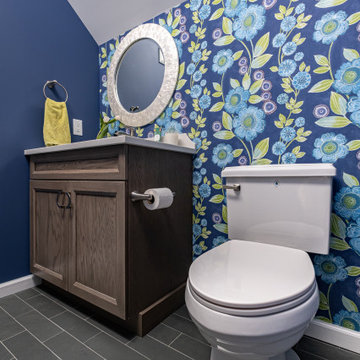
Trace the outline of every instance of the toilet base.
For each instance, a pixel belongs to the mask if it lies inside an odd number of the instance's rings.
[[[299,356],[292,349],[288,351],[284,354],[281,354],[271,358],[267,357],[257,356],[254,353],[250,358],[249,354],[243,354],[243,356],[237,355],[227,352],[218,350],[218,349],[213,348],[212,347],[210,360],[245,360],[249,359],[254,360],[300,360]]]

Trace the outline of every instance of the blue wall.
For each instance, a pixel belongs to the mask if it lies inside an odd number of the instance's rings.
[[[313,260],[321,295],[318,319],[360,331],[360,51],[360,1],[344,0],[339,6],[336,0],[305,1],[285,0],[252,0],[230,1],[188,0],[178,7],[156,17],[152,21],[165,27],[172,35],[178,47],[180,60],[180,77],[174,97],[165,112],[151,124],[137,131],[137,136],[152,136],[156,125],[166,130],[173,129],[186,133],[196,143],[197,155],[194,160],[193,187],[193,249],[195,257],[227,240],[227,211],[226,198],[222,188],[221,170],[226,166],[287,163],[303,163],[324,162],[333,163],[337,170],[334,189],[330,252],[327,256],[314,255]],[[119,36],[100,47],[101,113],[111,116],[106,94],[106,69],[117,45],[123,39]],[[109,132],[113,130],[118,124],[112,122]]]
[[[66,87],[69,93],[68,110],[70,119],[74,118],[83,119],[84,137],[72,136],[72,141],[94,139],[97,133],[99,108],[98,103],[98,46],[66,0],[2,0],[0,7],[0,42],[1,46],[0,73],[1,84],[0,93],[0,119],[2,135],[0,142],[0,271],[0,283],[29,274],[29,190],[28,163],[23,154],[24,149],[44,146],[42,134],[44,98],[42,92],[42,87],[47,80],[56,79]],[[58,96],[52,98],[59,101],[63,95],[59,89]]]

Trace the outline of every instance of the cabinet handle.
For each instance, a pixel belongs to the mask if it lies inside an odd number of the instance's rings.
[[[65,208],[67,209],[71,209],[71,194],[69,192],[65,192],[65,196],[66,195],[68,199],[68,203]]]
[[[61,191],[58,191],[56,199],[56,204],[58,208],[65,208],[65,207],[64,205],[60,205],[59,203],[59,199],[60,195],[65,194]]]
[[[70,209],[71,207],[71,196],[69,192],[58,191],[56,199],[56,204],[58,208],[63,209]],[[67,196],[68,200],[68,202],[66,206],[64,205],[60,205],[59,202],[59,198],[61,194],[65,194]]]

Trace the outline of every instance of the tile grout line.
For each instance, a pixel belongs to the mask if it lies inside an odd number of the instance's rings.
[[[67,310],[65,310],[60,313],[54,315],[50,317],[46,317],[44,314],[43,316],[48,319],[52,319],[60,315],[65,313]]]
[[[92,349],[88,347],[88,346],[84,344],[86,343],[81,341],[71,334],[68,331],[57,324],[50,318],[49,318],[44,315],[39,311],[31,305],[26,302],[26,301],[21,299],[15,294],[18,298],[24,302],[42,316],[53,324],[58,327],[63,331],[61,332],[59,332],[56,336],[60,335],[63,332],[67,333],[70,336],[80,343],[84,345],[91,351],[98,355],[99,356],[103,359],[106,360],[104,357],[97,353]],[[59,304],[57,304],[65,309],[63,312],[53,316],[52,318],[56,317],[56,316],[64,313],[67,311],[64,307]],[[46,341],[51,340],[49,339],[48,339],[43,342],[42,342],[38,339],[39,341],[47,347],[44,343]],[[100,334],[102,331],[100,330],[96,335]],[[48,299],[52,301],[52,299],[48,298]]]
[[[134,349],[133,349],[126,344],[120,341],[110,334],[107,333],[93,324],[92,324],[85,319],[70,311],[68,312],[72,313],[75,316],[89,324],[95,328],[100,331],[92,338],[96,336],[102,334],[100,333],[105,333],[112,338],[117,341],[126,346],[130,349],[136,352],[142,356],[149,360],[151,360],[143,354]],[[103,356],[99,354],[94,350],[89,347],[86,343],[86,342],[90,340],[88,339],[84,342],[82,342],[74,336],[64,329],[55,323],[52,319],[48,318],[47,319],[54,324],[62,329],[66,333],[72,337],[77,341],[78,341],[90,350],[99,356],[103,359],[106,360]],[[37,312],[46,318],[43,314],[42,314],[35,308],[31,305],[27,303],[23,300],[21,299],[15,294],[18,298],[34,309]],[[52,301],[56,303],[60,306],[64,308],[63,306],[50,298],[45,296],[47,298]],[[64,313],[68,309],[65,309]],[[52,316],[55,317],[56,315]],[[61,314],[56,314],[59,315]]]
[[[42,344],[42,342],[24,326],[14,317],[9,313],[2,307],[0,305],[0,309],[1,309],[16,322],[25,329],[28,333]],[[43,344],[48,350],[56,356],[56,358],[60,359],[61,360],[61,358],[56,355],[52,350]],[[22,301],[19,297],[16,296],[16,297]]]
[[[134,340],[135,336],[133,339],[129,340],[124,344],[127,345],[133,340]]]
[[[84,343],[89,341],[93,339],[99,335],[103,333],[104,333],[104,331],[100,331],[100,332],[92,336],[84,342]]]
[[[16,336],[21,334],[22,333],[26,331],[25,327],[24,330],[21,331],[13,335],[8,337],[9,338],[2,339],[1,342],[7,341],[8,340]]]
[[[62,304],[56,298],[52,298],[45,293],[47,292],[39,292],[39,295],[41,295],[48,299],[49,300],[55,303],[64,309],[64,312],[67,311],[71,313],[84,320],[85,320],[91,317],[92,316],[89,316],[85,318],[83,318],[77,314],[73,311],[72,310],[72,306],[66,305],[70,307],[67,308]],[[58,315],[60,315],[60,313],[53,316],[54,317]],[[26,300],[22,300],[25,301],[26,303]]]
[[[36,288],[37,287],[34,287],[30,289],[34,289],[32,290],[36,291],[37,294],[33,295],[26,299],[26,300],[21,298],[21,297],[17,295],[17,297],[21,299],[21,300],[25,300],[25,301],[37,296],[41,294],[40,293]],[[18,293],[14,293],[13,295],[17,294]],[[25,289],[24,291],[26,291]]]
[[[84,321],[93,326],[113,339],[127,347],[136,352],[144,357],[149,360],[152,360],[145,355],[138,351],[132,348],[128,345],[132,340],[136,338],[136,336],[132,339],[126,342],[123,342],[111,334],[106,331],[101,329],[92,323],[88,321],[86,321],[92,317],[90,317],[86,319],[83,319]],[[90,339],[86,340],[89,341]],[[76,313],[75,315],[77,316]],[[98,333],[97,335],[99,335]]]
[[[192,360],[196,360],[186,354],[168,345],[164,344],[166,346],[170,349],[178,353],[179,353],[184,356]],[[162,342],[157,339],[152,337],[153,336],[148,335],[150,338],[162,344],[163,344]],[[181,335],[180,333],[179,337]]]
[[[68,311],[76,315],[75,313],[70,310],[69,310],[59,302],[46,295],[46,293],[41,292],[40,294],[40,291],[38,295],[35,295],[38,296],[42,296],[51,301],[55,303],[59,306],[63,308],[65,310],[62,312]],[[28,301],[20,298],[22,300],[30,306],[32,306],[26,302]],[[61,313],[51,316],[54,317],[60,314]],[[15,295],[19,298],[15,292],[14,296]],[[36,297],[35,296],[33,297],[32,298]]]
[[[191,336],[187,334],[182,332],[182,335],[185,337],[192,339],[194,341],[203,345],[206,345],[210,347],[212,346],[210,344],[206,342],[205,344],[205,342]]]
[[[122,342],[115,337],[110,334],[106,332],[101,330],[101,333],[103,333],[107,335],[116,341],[130,349],[135,352],[139,354],[143,357],[149,360],[153,360],[149,358],[144,354],[140,352],[135,349],[134,349],[128,345],[133,339],[129,341],[126,343]],[[100,335],[100,333],[96,335],[96,336]],[[94,326],[93,324],[89,323],[90,324]],[[95,327],[98,329],[96,326]],[[87,340],[88,341],[91,339]]]
[[[182,332],[179,332],[181,333],[177,335],[168,345],[170,348],[171,346],[182,334]]]
[[[41,295],[54,302],[65,309],[65,311],[56,315],[55,315],[51,318],[53,318],[67,311],[68,311],[79,318],[83,320],[97,329],[101,331],[84,342],[80,342],[83,343],[87,348],[86,342],[90,340],[90,339],[94,338],[102,333],[102,332],[109,336],[115,340],[149,360],[151,360],[150,358],[135,349],[134,349],[128,345],[131,341],[135,339],[135,337],[127,342],[123,342],[118,339],[112,335],[104,331],[88,321],[86,321],[92,317],[90,316],[85,319],[81,317],[77,314],[67,309],[55,300],[49,297],[42,293],[38,294]],[[183,353],[174,348],[173,348],[150,336],[153,340],[155,340],[175,351],[182,354],[192,360],[195,360]],[[174,330],[178,331],[180,331],[176,329],[171,327],[166,324],[163,324]],[[64,329],[63,328],[64,331],[74,338],[79,341],[79,340],[70,334]],[[190,322],[192,321],[181,316],[178,316]],[[27,304],[26,300],[23,300],[20,298],[15,294],[18,298]],[[27,305],[31,306],[36,311],[40,313],[42,315],[39,311],[29,304]],[[53,322],[50,317],[49,319],[48,317],[49,321]],[[179,337],[182,333],[181,331],[180,334],[176,337]],[[90,350],[94,351],[96,353],[95,351],[90,348]],[[105,358],[104,358],[100,355],[102,358],[106,360]],[[56,323],[54,324],[58,326]]]
[[[187,317],[186,317],[175,312],[175,313],[172,314],[175,315],[190,322],[192,322],[192,320]]]
[[[64,332],[62,328],[60,326],[59,329],[60,327],[60,332],[59,332],[56,334],[52,336],[45,340],[41,341],[41,343],[45,343],[46,341],[50,340]]]
[[[93,326],[119,342],[125,345],[129,344],[135,337],[133,339],[126,341],[128,342],[123,342],[118,339],[106,331],[101,329],[92,323],[87,320],[91,319],[92,315],[89,316],[85,318],[80,317],[79,315],[69,309],[65,308],[60,302],[59,303],[55,297],[55,299],[50,297],[44,292],[38,292],[39,294],[56,303],[60,306],[64,308],[65,310],[64,312],[68,311],[70,312],[79,318],[85,321],[89,324]],[[209,346],[209,344],[205,343],[204,342],[184,333],[183,333],[179,330],[168,325],[162,322],[160,323],[162,324],[173,330],[175,330],[181,333],[176,337],[178,337],[182,334],[183,334],[203,344],[205,344]],[[190,319],[178,314],[175,311],[173,314],[181,318],[186,320],[191,323],[193,323]],[[59,313],[48,319],[51,319],[63,313]],[[93,338],[100,334],[97,334],[92,337]],[[89,339],[85,341],[88,341],[92,338]],[[168,344],[163,343],[166,345]],[[144,354],[139,353],[142,355]]]
[[[17,297],[31,307],[38,313],[42,316],[44,316],[49,321],[53,324],[61,329],[66,333],[77,341],[82,344],[92,352],[93,352],[97,355],[104,360],[106,360],[106,358],[105,358],[86,345],[84,342],[82,342],[74,336],[64,329],[57,324],[53,321],[51,319],[47,318],[31,305],[26,303],[25,301],[21,299],[15,294]],[[46,344],[42,342],[37,338],[29,331],[28,331],[31,335],[35,337],[36,339],[53,353],[55,354],[55,356],[61,360],[61,358],[54,353]],[[98,333],[99,334],[101,331]],[[57,334],[58,335],[61,333]]]
[[[90,317],[86,319],[82,319],[86,322],[99,330],[112,338],[117,341],[124,345],[126,345],[134,339],[132,339],[126,342],[122,342],[122,341],[118,339],[114,336],[106,331],[100,328],[94,324],[88,321],[91,317]],[[88,338],[87,342],[89,340]],[[76,313],[75,315],[77,316]]]
[[[52,301],[63,308],[67,311],[71,313],[84,320],[87,320],[93,316],[91,315],[82,317],[73,311],[72,310],[72,306],[65,304],[69,307],[65,307],[56,297],[49,297],[45,291],[42,292],[39,292],[39,295],[41,295],[48,299],[48,300]],[[59,314],[52,316],[54,317],[61,314]]]
[[[170,328],[179,332],[179,331],[185,335],[201,343],[209,346],[209,343],[205,342],[190,335],[186,334],[186,333],[181,331],[178,329],[176,329],[176,328],[164,323],[161,324],[163,324]]]
[[[123,342],[118,339],[109,333],[101,329],[87,320],[91,318],[91,316],[88,317],[84,319],[77,314],[65,308],[65,311],[69,311],[70,312],[74,315],[83,320],[89,324],[100,330],[100,332],[92,337],[93,338],[87,339],[84,343],[84,344],[91,339],[96,337],[97,336],[102,332],[109,336],[118,342],[126,346],[132,350],[145,357],[146,359],[151,360],[150,358],[135,349],[134,349],[128,345],[135,337],[127,342]],[[41,293],[39,291],[39,295],[42,295],[48,299],[56,303],[60,306],[64,308],[61,304],[54,299],[53,299],[49,297],[45,295],[47,294]],[[170,348],[178,352],[179,352],[179,351],[168,346]],[[57,314],[52,317],[53,318],[61,314]],[[167,327],[171,328],[171,327],[165,324]],[[47,319],[51,320],[51,317]],[[189,318],[185,320],[189,321]],[[181,331],[179,335],[180,337],[181,333]],[[172,328],[173,329],[175,330],[177,329]],[[163,342],[158,341],[161,343]],[[166,344],[163,345],[167,346]],[[180,352],[182,355],[183,353]],[[187,356],[186,354],[183,355]],[[31,306],[30,303],[29,306]]]
[[[0,341],[0,344],[4,346],[5,349],[9,352],[11,356],[13,356],[14,359],[17,360],[16,356],[11,352],[13,351],[9,351],[11,350],[2,342],[4,341]]]
[[[176,330],[178,332],[183,333],[183,332],[179,330],[174,328],[163,322],[161,322],[161,324],[167,327],[172,330]]]
[[[23,312],[25,313],[19,313],[21,314],[17,315],[17,317],[21,317],[30,313],[32,311],[31,309],[28,311]],[[5,309],[0,303],[0,307],[13,318],[15,319],[16,317],[10,314],[10,312],[9,314],[7,310],[5,310]],[[15,295],[14,293],[13,295]]]

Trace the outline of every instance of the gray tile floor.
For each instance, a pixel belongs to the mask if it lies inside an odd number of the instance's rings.
[[[77,360],[94,360],[98,359],[115,360],[210,360],[210,348],[190,319],[185,307],[183,306],[167,318],[146,336],[142,338],[122,331],[85,309],[54,296],[43,288],[34,288],[0,299],[0,360],[46,360],[50,359]],[[302,360],[360,360],[360,355],[305,337],[294,347]]]

